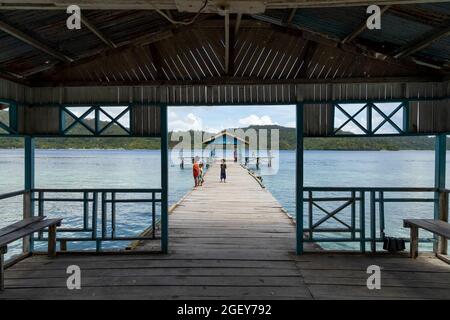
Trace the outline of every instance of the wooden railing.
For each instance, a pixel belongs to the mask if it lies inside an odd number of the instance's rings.
[[[35,206],[35,214],[39,216],[54,215],[56,212],[50,212],[46,208],[46,204],[51,203],[80,203],[83,205],[82,214],[82,225],[77,227],[73,227],[69,225],[65,227],[58,228],[58,235],[57,240],[60,244],[61,251],[67,250],[67,242],[95,242],[97,252],[101,251],[103,242],[120,241],[151,240],[160,239],[157,230],[159,223],[159,218],[157,214],[157,204],[161,202],[161,189],[34,189],[32,200]],[[148,211],[149,215],[148,225],[151,226],[149,236],[117,236],[117,204],[125,204],[123,203],[131,204],[146,203],[151,205],[151,209]],[[42,231],[31,240],[35,241],[47,241]],[[145,197],[131,198],[131,194],[138,195],[146,195]]]
[[[341,188],[325,187],[304,187],[304,201],[308,206],[305,212],[306,218],[304,232],[306,236],[304,241],[317,243],[324,242],[350,242],[359,243],[360,251],[365,253],[368,242],[373,253],[377,250],[377,243],[383,242],[386,235],[385,203],[433,203],[438,206],[441,220],[448,221],[448,190],[439,190],[435,188],[397,188],[393,187],[375,188],[361,188],[345,187]],[[436,239],[422,238],[420,242],[436,242]],[[432,208],[426,218],[432,219],[435,217]],[[427,197],[421,196],[413,197],[409,196],[414,193],[419,194],[427,193]],[[405,236],[404,241],[410,241]],[[411,217],[407,215],[403,218]],[[404,227],[399,224],[399,228]],[[324,235],[319,238],[319,234]]]

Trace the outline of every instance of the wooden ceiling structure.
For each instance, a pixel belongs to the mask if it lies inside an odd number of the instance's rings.
[[[0,0],[0,77],[7,80],[0,89],[3,97],[29,103],[84,103],[92,100],[122,103],[138,99],[155,102],[162,101],[170,103],[285,103],[300,100],[325,101],[335,99],[357,100],[362,99],[434,98],[448,96],[448,76],[450,72],[450,5],[449,1],[413,0],[395,1],[381,0],[375,2],[382,7],[382,30],[370,30],[366,29],[367,7],[375,1],[352,0],[230,1],[198,0],[144,0],[78,1],[82,11],[82,29],[70,31],[66,26],[68,2],[63,0]]]

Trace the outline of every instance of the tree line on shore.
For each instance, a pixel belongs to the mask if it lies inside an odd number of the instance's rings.
[[[305,138],[304,143],[305,149],[310,150],[424,150],[434,150],[434,138],[426,136],[379,137],[356,137],[334,138]],[[36,144],[38,148],[47,149],[145,149],[156,150],[160,148],[160,138],[119,138],[113,137],[91,138],[69,137],[71,138],[38,138]],[[267,130],[268,137],[266,138],[270,141],[270,136],[273,129],[279,130],[279,148],[282,150],[294,150],[296,145],[296,129],[292,128],[275,125],[267,126],[251,126],[243,129],[253,129],[259,132],[259,130]],[[0,137],[0,148],[23,148],[23,139],[19,138]],[[112,135],[123,133],[122,129],[115,124],[108,129],[108,134]],[[73,128],[72,134],[84,134],[87,130],[80,126]],[[6,122],[7,113],[0,111],[0,121]],[[179,143],[171,138],[172,133],[169,133],[170,148]],[[93,120],[87,118],[86,124],[93,127]],[[204,134],[199,132],[190,131],[189,133],[193,140],[194,134]],[[448,146],[450,149],[450,142]]]

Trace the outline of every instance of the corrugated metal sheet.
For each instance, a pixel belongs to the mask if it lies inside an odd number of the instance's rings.
[[[390,14],[388,10],[382,17],[381,30],[367,30],[360,35],[360,38],[380,43],[391,43],[398,47],[403,46],[421,37],[433,29],[433,27],[416,22]]]
[[[12,100],[21,103],[27,103],[31,102],[32,90],[31,88],[3,79],[0,79],[0,99],[8,100]]]
[[[323,8],[319,10],[317,9],[304,9],[298,10],[293,20],[294,24],[304,27],[317,32],[325,33],[338,38],[342,39],[358,27],[364,20],[366,16],[366,7],[350,7],[348,8]]]
[[[55,88],[31,88],[32,96],[30,103],[41,104],[57,103],[78,104],[102,103],[121,104],[135,103],[140,104],[148,104],[167,103],[171,105],[202,105],[235,104],[291,104],[300,101],[311,101],[319,103],[337,100],[401,100],[406,98],[415,99],[433,99],[448,96],[448,84],[436,83],[388,83],[384,84],[364,83],[347,84],[289,84],[267,85],[222,85],[166,86],[77,87]]]

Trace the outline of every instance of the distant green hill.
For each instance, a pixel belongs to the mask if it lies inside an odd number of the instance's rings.
[[[305,149],[314,150],[433,150],[435,139],[427,136],[418,136],[386,137],[356,137],[336,138],[305,138],[304,145]],[[284,150],[289,149],[295,149],[296,139],[296,129],[273,125],[271,126],[251,126],[254,130],[267,129],[270,134],[270,129],[279,129],[280,143],[279,141],[280,149]],[[448,146],[450,150],[450,142]]]
[[[348,138],[305,138],[305,149],[310,150],[434,150],[434,139],[426,136],[406,137],[355,137]],[[44,149],[64,149],[68,148],[77,149],[160,149],[160,140],[156,138],[105,138],[43,138],[37,139],[37,147]],[[279,129],[280,140],[279,145],[281,150],[295,150],[296,138],[295,128],[290,128],[273,125],[270,126],[251,126],[245,129],[252,128],[257,131],[261,129],[267,129],[269,134],[268,141],[270,141],[270,129]],[[23,140],[16,138],[0,138],[0,148],[23,148]],[[108,134],[118,134],[123,132],[121,128],[116,125],[112,125],[108,130]],[[71,133],[78,134],[86,133],[86,129],[78,125]],[[8,113],[4,111],[0,111],[0,121],[7,122],[7,117]],[[84,120],[89,126],[94,127],[93,119]],[[101,122],[100,127],[104,126],[108,122]],[[169,145],[173,146],[178,142],[173,142]],[[192,137],[195,132],[190,131]],[[447,146],[450,150],[450,141]],[[197,134],[202,134],[202,132],[197,132]]]

